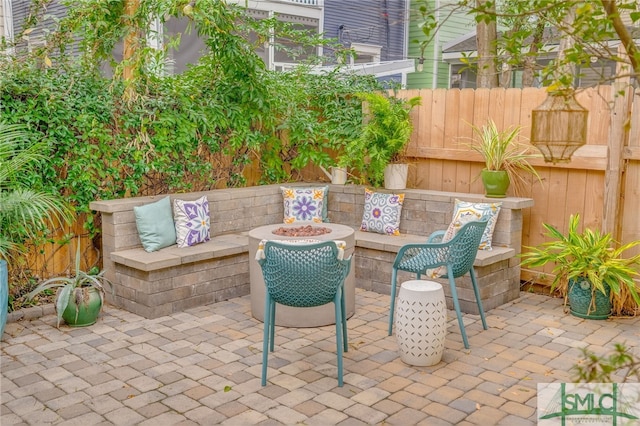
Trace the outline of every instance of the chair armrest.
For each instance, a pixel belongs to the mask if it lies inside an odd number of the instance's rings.
[[[344,274],[345,278],[350,273],[353,255],[351,255],[346,259],[338,261],[343,265],[346,264],[346,270]]]
[[[439,231],[434,231],[428,238],[427,243],[437,243],[441,242],[444,235],[446,231],[444,230],[437,230]]]
[[[439,266],[445,265],[449,255],[449,249],[450,243],[419,243],[415,244],[407,244],[402,247],[397,254],[394,263],[394,268],[402,270],[421,270],[430,269]]]

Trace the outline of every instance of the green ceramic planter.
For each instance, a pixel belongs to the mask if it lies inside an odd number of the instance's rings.
[[[485,196],[492,198],[504,198],[508,189],[510,184],[510,180],[507,171],[495,171],[483,169],[481,173],[481,178],[485,188]]]
[[[86,287],[74,290],[74,294],[63,313],[62,317],[67,324],[72,327],[83,327],[92,325],[96,322],[102,307],[102,301],[98,290],[92,287]],[[80,298],[80,304],[76,303]]]
[[[585,280],[578,281],[570,280],[569,285],[568,301],[570,308],[570,313],[575,316],[581,318],[599,320],[603,320],[609,318],[611,312],[610,289],[607,287],[606,295],[599,291],[595,291],[595,310],[589,310],[591,306],[592,293],[591,284]]]

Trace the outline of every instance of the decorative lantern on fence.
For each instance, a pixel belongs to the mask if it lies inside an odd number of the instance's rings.
[[[588,112],[575,98],[573,92],[565,92],[557,94],[549,94],[546,100],[539,106],[532,111],[532,121],[531,144],[540,150],[546,163],[569,162],[574,151],[586,143],[588,122]]]

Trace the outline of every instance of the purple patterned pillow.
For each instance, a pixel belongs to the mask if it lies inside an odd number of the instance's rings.
[[[399,227],[401,218],[401,212],[405,194],[395,194],[377,193],[365,187],[365,196],[364,209],[362,221],[360,228],[361,231],[378,233],[392,235],[400,235]]]
[[[176,241],[179,248],[187,247],[210,240],[210,225],[209,204],[206,196],[204,196],[194,201],[174,200],[174,219],[176,231]]]
[[[320,223],[327,220],[326,207],[326,198],[329,187],[324,185],[323,187],[281,187],[284,204],[284,223],[290,224],[295,223]]]

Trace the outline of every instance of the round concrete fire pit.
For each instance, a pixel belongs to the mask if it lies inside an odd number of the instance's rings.
[[[294,227],[288,226],[281,226],[273,230],[272,234],[279,236],[293,237],[308,238],[328,234],[332,232],[331,229],[326,227],[313,225],[305,225],[301,226]]]
[[[328,228],[331,232],[318,235],[306,236],[280,236],[273,233],[273,231],[282,228],[300,228],[300,225],[287,225],[279,224],[262,226],[249,231],[250,281],[250,291],[252,314],[254,318],[264,322],[265,287],[261,268],[255,258],[259,242],[263,240],[288,240],[311,239],[323,241],[330,240],[341,240],[346,242],[345,259],[353,254],[355,242],[355,232],[351,227],[337,224],[324,223],[312,226],[317,227]],[[322,306],[310,308],[299,308],[277,305],[275,322],[277,326],[295,327],[314,327],[335,324],[335,316],[334,305],[330,303]],[[351,270],[345,282],[346,310],[347,318],[353,315],[355,311],[355,288],[354,265],[352,264]]]

